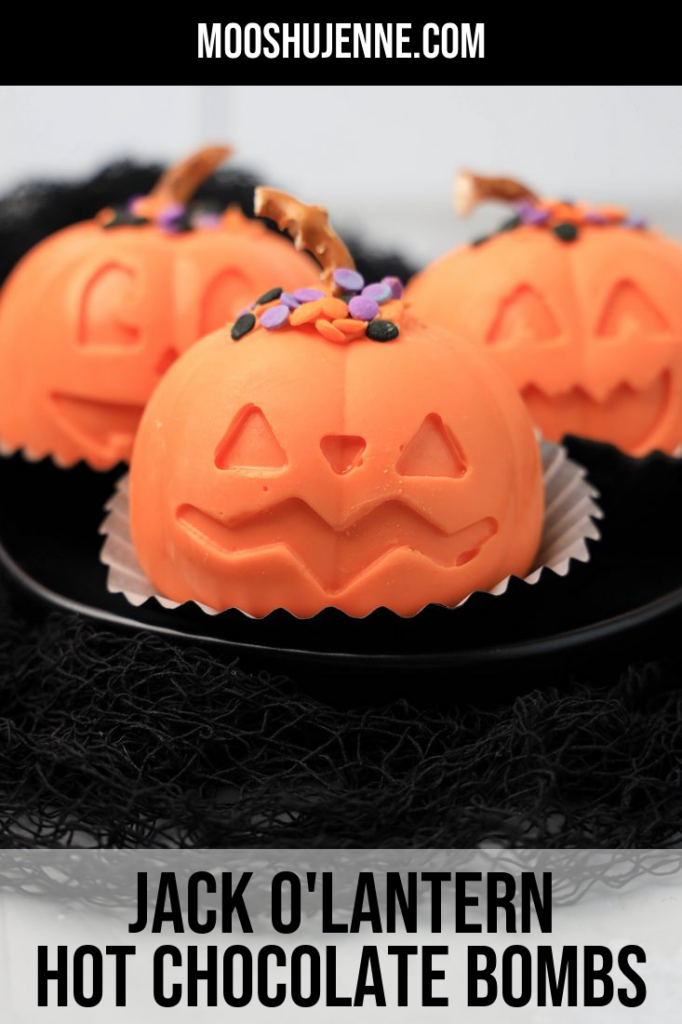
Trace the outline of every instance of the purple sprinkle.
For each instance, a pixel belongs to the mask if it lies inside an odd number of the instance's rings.
[[[300,304],[299,300],[296,299],[293,295],[289,293],[283,292],[280,297],[280,303],[284,304],[291,310],[296,309]]]
[[[134,207],[137,202],[145,198],[146,197],[140,194],[136,194],[128,199],[127,204],[127,208],[130,212],[134,212]]]
[[[307,303],[325,297],[326,293],[320,289],[314,288],[300,288],[293,293],[293,297],[300,303]]]
[[[161,211],[158,217],[158,222],[161,227],[172,227],[176,221],[180,219],[185,213],[185,207],[181,204],[176,203],[168,206]]]
[[[545,224],[550,218],[550,212],[547,210],[534,210],[527,214],[524,222],[529,225]]]
[[[279,304],[264,311],[260,319],[260,325],[270,330],[278,328],[288,321],[290,313],[290,309],[284,304]]]
[[[364,284],[364,280],[361,274],[354,270],[346,268],[339,268],[333,272],[333,279],[336,285],[342,290],[346,292],[360,292],[363,288]]]
[[[520,215],[524,224],[531,226],[543,224],[549,220],[550,214],[547,210],[531,209]]]
[[[585,222],[597,225],[603,225],[608,223],[608,219],[604,214],[597,210],[590,210],[585,213],[584,218]]]
[[[403,283],[398,277],[392,276],[387,276],[382,279],[382,283],[388,284],[391,289],[393,299],[400,299],[403,294]]]
[[[373,283],[365,287],[362,292],[362,295],[373,299],[378,303],[382,303],[393,297],[391,286],[387,283]]]
[[[379,312],[379,304],[369,296],[361,295],[351,299],[348,306],[351,317],[360,320],[372,320]]]
[[[644,218],[638,217],[629,217],[622,221],[622,225],[637,229],[646,229],[648,226],[648,220]]]
[[[550,216],[549,210],[542,210],[538,208],[532,203],[527,200],[520,200],[515,206],[517,213],[524,225],[537,225],[546,223]]]

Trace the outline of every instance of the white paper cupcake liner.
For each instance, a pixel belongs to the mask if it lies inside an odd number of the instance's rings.
[[[26,462],[35,463],[43,461],[43,459],[48,458],[57,465],[59,464],[52,455],[38,455],[29,448],[23,447],[12,447],[0,438],[0,456],[4,458],[11,458],[18,453]]]
[[[37,453],[28,447],[12,447],[0,438],[0,457],[5,458],[11,458],[18,455],[27,462],[35,464],[47,461],[51,463],[60,469],[69,469],[80,465],[85,466],[94,472],[107,472],[108,469],[103,470],[97,469],[89,465],[85,459],[81,458],[74,460],[64,460],[54,453],[46,452],[42,454]]]
[[[545,518],[540,545],[532,570],[523,580],[530,585],[536,584],[545,570],[561,576],[567,575],[572,561],[589,562],[590,556],[587,540],[599,540],[600,534],[596,521],[604,516],[597,502],[598,493],[589,482],[585,469],[569,458],[563,446],[539,440],[545,496]],[[100,559],[108,567],[107,588],[109,592],[121,594],[135,607],[152,598],[167,609],[179,608],[179,604],[161,595],[141,569],[132,544],[129,520],[129,478],[126,473],[119,481],[105,508],[106,514],[99,531],[105,538]],[[496,596],[505,594],[512,576],[508,576],[487,592]],[[196,603],[208,615],[219,614],[218,610]],[[471,595],[467,596],[455,608],[465,603]]]

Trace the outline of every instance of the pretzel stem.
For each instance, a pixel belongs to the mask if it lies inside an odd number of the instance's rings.
[[[511,203],[523,200],[534,202],[539,200],[538,195],[522,183],[511,178],[495,177],[489,177],[475,174],[470,171],[460,171],[455,178],[453,194],[455,210],[458,216],[465,217],[469,215],[475,207],[484,202],[495,200]]]
[[[255,192],[254,208],[256,215],[273,220],[281,230],[286,231],[292,238],[296,248],[310,252],[320,264],[322,281],[326,282],[330,279],[336,269],[345,268],[354,269],[355,264],[347,248],[330,224],[327,209],[318,205],[307,205],[289,194],[267,187],[258,187]]]
[[[146,211],[155,212],[175,204],[186,205],[202,183],[214,173],[220,165],[232,155],[230,147],[219,145],[205,147],[167,169],[144,201],[145,215],[149,215]]]

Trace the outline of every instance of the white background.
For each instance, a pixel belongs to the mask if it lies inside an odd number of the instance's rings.
[[[4,86],[0,88],[0,136],[3,140],[0,192],[28,177],[84,176],[109,160],[125,156],[157,160],[175,158],[208,140],[228,140],[238,149],[240,165],[257,170],[263,181],[293,189],[304,199],[328,204],[337,223],[361,229],[368,242],[398,246],[421,263],[499,219],[500,210],[478,214],[475,226],[458,224],[451,209],[450,191],[453,172],[463,164],[486,173],[513,173],[547,195],[624,203],[641,215],[648,215],[668,231],[682,236],[682,87],[495,87],[317,86],[303,87],[205,86],[87,87]]]

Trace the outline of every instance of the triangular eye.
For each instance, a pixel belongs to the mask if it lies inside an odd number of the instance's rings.
[[[84,290],[82,301],[79,341],[81,345],[108,347],[128,347],[139,340],[139,329],[126,314],[126,309],[130,302],[134,287],[134,272],[117,264],[107,264],[99,269],[91,279]]]
[[[553,315],[542,297],[530,286],[522,285],[502,302],[487,337],[489,344],[512,340],[518,342],[551,340],[559,335],[559,328]]]
[[[218,469],[281,469],[287,465],[286,457],[262,411],[254,405],[248,405],[243,408],[233,422],[216,450],[215,463]]]
[[[452,433],[437,414],[429,414],[415,435],[403,450],[396,466],[397,473],[402,476],[418,476],[459,478],[465,475],[467,468],[466,460],[460,445]]]
[[[633,329],[649,332],[669,331],[669,327],[664,318],[648,298],[633,281],[623,280],[618,283],[610,295],[603,311],[597,334],[605,336],[615,336],[624,334]]]

